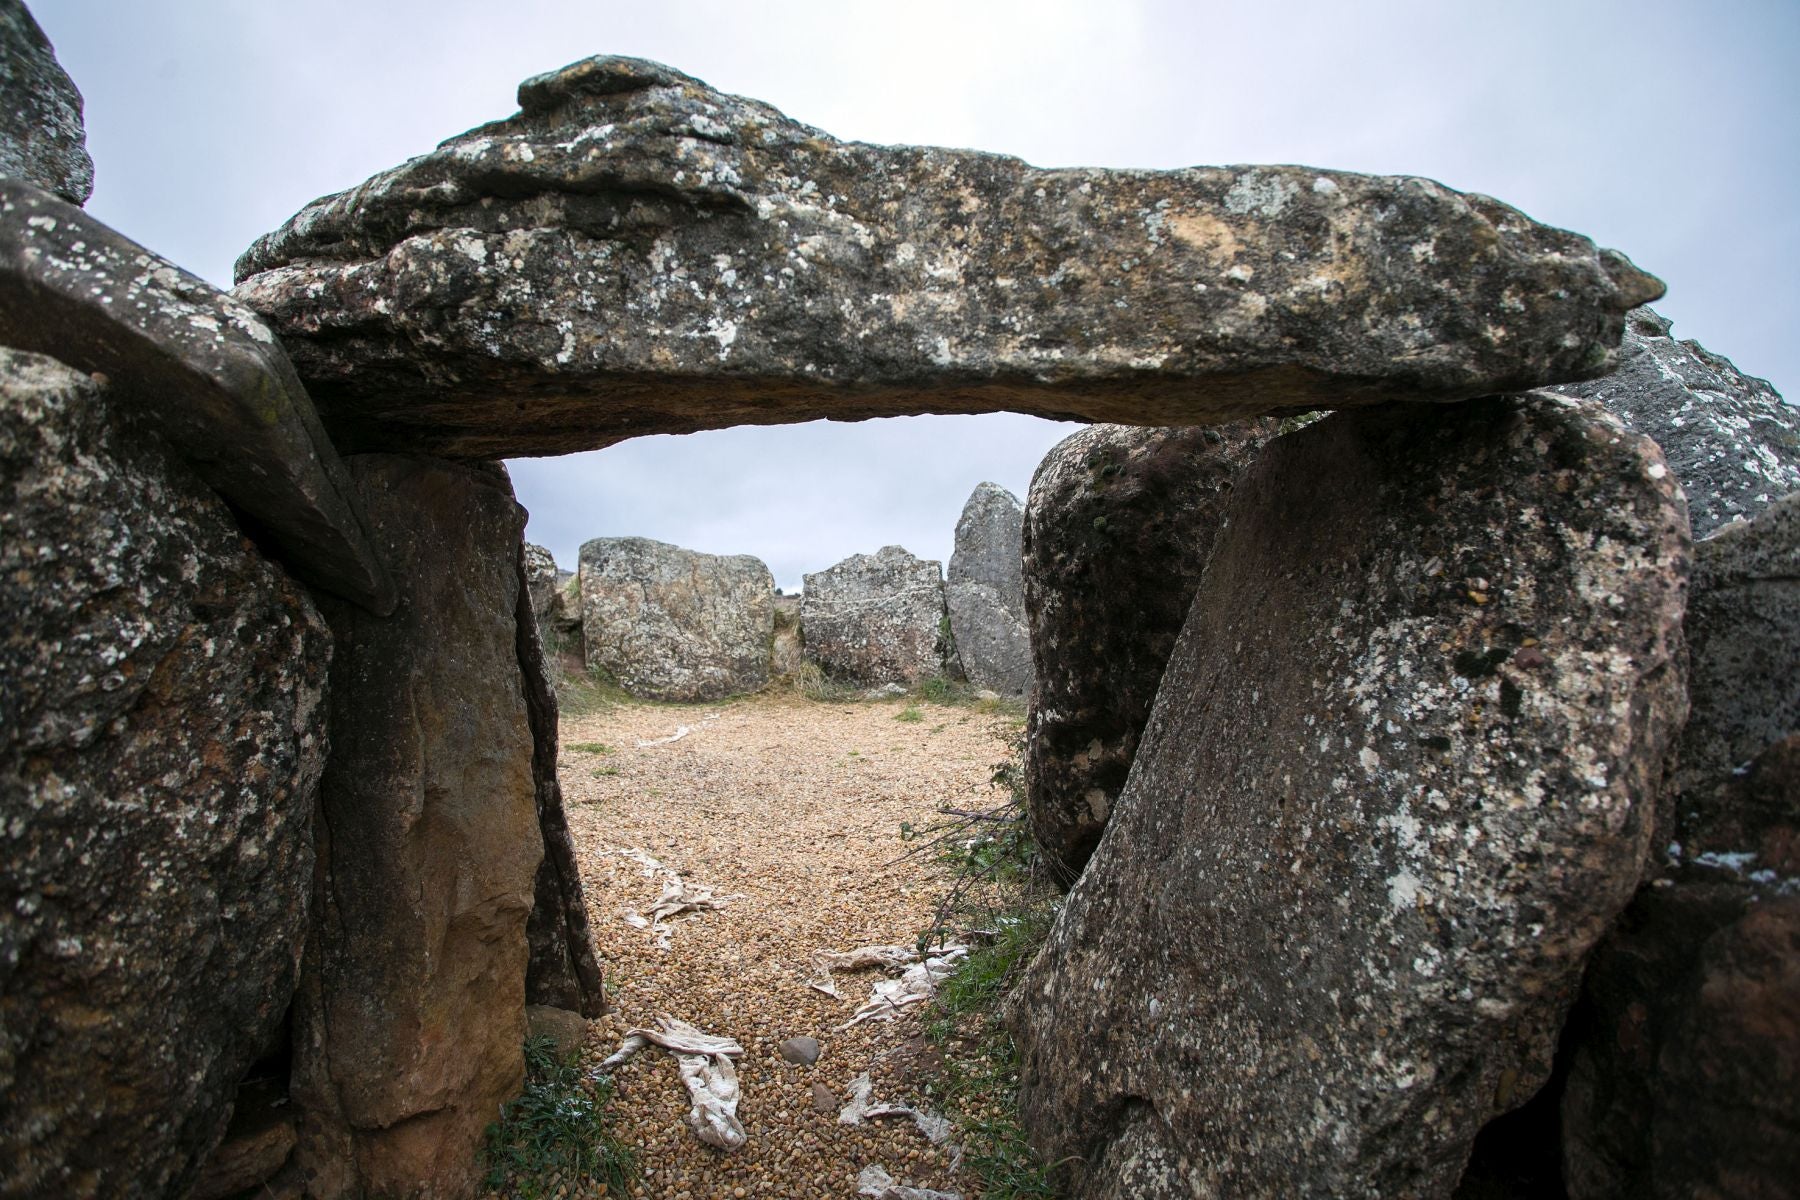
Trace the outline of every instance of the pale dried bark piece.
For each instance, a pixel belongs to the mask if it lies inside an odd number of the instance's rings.
[[[940,1145],[947,1141],[953,1129],[952,1123],[941,1115],[924,1112],[908,1105],[874,1102],[872,1082],[869,1073],[865,1072],[856,1077],[850,1085],[851,1099],[839,1113],[838,1123],[844,1125],[860,1125],[870,1119],[892,1116],[910,1117],[923,1136],[934,1145]]]
[[[606,1072],[624,1063],[649,1044],[656,1044],[675,1054],[682,1080],[692,1100],[687,1122],[701,1141],[725,1150],[743,1147],[748,1137],[735,1113],[741,1091],[731,1057],[744,1054],[743,1047],[733,1038],[706,1034],[687,1022],[664,1016],[658,1018],[660,1029],[636,1028],[629,1030],[619,1049],[596,1067],[596,1072]]]
[[[909,966],[900,978],[877,982],[872,988],[871,997],[845,1022],[834,1028],[841,1031],[868,1020],[891,1018],[905,1008],[924,1002],[935,996],[938,985],[968,953],[968,947],[960,945],[942,947],[940,954]]]
[[[887,970],[898,969],[919,959],[917,951],[910,947],[895,945],[862,946],[845,952],[819,951],[814,952],[814,965],[821,977],[808,982],[810,987],[836,999],[844,999],[831,978],[831,972],[839,970],[849,971],[875,966]]]
[[[878,1200],[962,1200],[962,1193],[907,1186],[896,1183],[882,1167],[871,1164],[863,1169],[858,1177],[859,1194]]]

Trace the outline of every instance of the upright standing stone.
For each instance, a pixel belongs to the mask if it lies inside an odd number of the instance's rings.
[[[400,583],[399,606],[385,619],[338,601],[326,607],[339,648],[332,664],[331,756],[322,782],[317,903],[295,1014],[294,1101],[299,1114],[298,1180],[316,1200],[355,1196],[472,1197],[484,1129],[522,1085],[527,926],[542,849],[533,772],[534,748],[518,658],[519,551],[524,520],[503,471],[401,457],[361,456],[346,461],[378,549]]]
[[[549,557],[540,547],[521,545],[517,624],[517,651],[533,744],[532,767],[538,824],[545,852],[534,883],[534,905],[527,927],[530,956],[526,979],[527,1004],[577,1012],[586,1017],[597,1017],[606,1010],[601,971],[589,922],[574,845],[567,823],[558,774],[559,740],[558,704],[549,662],[540,636],[541,620],[537,607],[545,583],[543,564]],[[550,595],[554,600],[555,564],[549,562]]]
[[[228,510],[110,390],[46,357],[0,349],[0,720],[0,1115],[0,1196],[182,1195],[224,1130],[237,1083],[275,1039],[291,997],[313,879],[312,815],[326,746],[324,690],[332,640],[304,590],[255,552]]]
[[[1686,493],[1694,537],[1705,538],[1730,521],[1753,516],[1781,496],[1800,489],[1800,410],[1786,404],[1768,382],[1741,374],[1728,359],[1712,353],[1693,340],[1679,341],[1671,335],[1671,323],[1646,306],[1628,314],[1619,367],[1612,373],[1586,383],[1558,385],[1558,393],[1601,401],[1632,429],[1656,440]]]
[[[341,445],[484,458],[575,452],[637,435],[809,419],[998,410],[1162,426],[1226,421],[1286,409],[1464,398],[1602,374],[1614,364],[1624,313],[1663,290],[1621,256],[1494,201],[1417,178],[1368,176],[1296,166],[1198,167],[1169,171],[1041,170],[1009,157],[960,150],[847,143],[657,63],[605,56],[525,81],[518,114],[461,135],[347,192],[317,200],[239,259],[239,294],[278,327]]]
[[[1155,694],[1196,590],[1234,480],[1276,429],[1276,421],[1266,419],[1218,427],[1143,428],[1103,425],[1082,430],[1052,448],[1034,474],[1023,523],[1023,586],[1037,681],[1028,716],[1025,761],[1027,804],[1033,838],[1066,883],[1074,880],[1094,850],[1129,773]]]
[[[1622,1196],[1781,1195],[1800,1172],[1800,941],[1800,580],[1800,492],[1697,543],[1687,622],[1692,712],[1677,749],[1676,766],[1656,841],[1657,870],[1596,952],[1570,1025],[1571,1069],[1563,1099],[1565,1179],[1575,1200]]]
[[[832,680],[863,687],[910,686],[944,671],[948,623],[940,563],[919,559],[897,546],[887,546],[873,555],[854,555],[821,572],[804,575],[800,623],[804,653]]]
[[[955,543],[947,574],[946,600],[956,651],[969,682],[977,687],[1015,696],[1027,694],[1032,682],[1031,648],[1025,620],[1021,566],[1021,536],[1024,511],[1017,498],[996,484],[980,483],[966,502],[956,528]]]
[[[93,191],[94,167],[86,148],[82,95],[56,59],[49,40],[21,0],[0,0],[0,175],[15,176],[53,192],[75,205],[85,204]]]
[[[603,670],[632,695],[668,701],[707,701],[757,690],[768,682],[769,650],[774,628],[774,581],[766,565],[750,555],[714,556],[643,538],[603,538],[586,542],[580,550],[579,567],[583,645],[588,667]]]
[[[1586,956],[1636,887],[1652,830],[1652,797],[1684,709],[1680,628],[1689,546],[1684,506],[1655,446],[1590,405],[1531,395],[1441,407],[1343,412],[1270,443],[1238,482],[1133,767],[1106,833],[1017,992],[1011,1018],[1022,1047],[1023,1122],[1046,1160],[1068,1164],[1072,1197],[1449,1197],[1480,1127],[1540,1087]]]

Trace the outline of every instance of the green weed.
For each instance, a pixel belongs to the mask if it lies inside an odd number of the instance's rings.
[[[963,1167],[977,1179],[986,1200],[1046,1200],[1057,1195],[1048,1172],[1029,1145],[1017,1120],[1018,1058],[1016,1047],[997,1016],[1006,994],[1045,940],[1054,918],[1057,893],[1025,826],[1021,730],[1014,729],[1017,754],[994,767],[989,784],[1003,799],[996,805],[945,814],[953,818],[921,830],[903,824],[902,839],[919,843],[911,853],[932,851],[952,866],[952,885],[940,904],[934,925],[921,939],[921,948],[953,940],[973,945],[971,953],[941,985],[924,1022],[925,1033],[939,1048],[942,1067],[926,1093],[957,1126],[965,1154]]]
[[[576,752],[599,755],[608,755],[614,753],[615,748],[608,744],[596,742],[569,743],[566,748]]]
[[[923,712],[916,706],[909,706],[895,715],[895,720],[907,723],[917,723],[923,721]]]
[[[486,1149],[487,1187],[521,1200],[535,1200],[555,1194],[554,1176],[569,1188],[586,1181],[605,1182],[609,1191],[628,1188],[634,1175],[633,1155],[607,1131],[605,1109],[612,1090],[604,1077],[590,1085],[575,1064],[558,1058],[551,1037],[528,1038],[524,1047],[527,1076],[524,1094],[502,1107],[501,1120],[488,1128]]]

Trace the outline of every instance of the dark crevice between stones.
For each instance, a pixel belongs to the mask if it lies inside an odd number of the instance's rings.
[[[1477,1134],[1466,1169],[1451,1200],[1566,1200],[1568,1194],[1562,1171],[1562,1102],[1576,1047],[1581,1043],[1589,1018],[1579,1003],[1560,1036],[1550,1075],[1544,1085],[1521,1106],[1492,1118]]]
[[[191,1200],[220,1200],[262,1196],[265,1186],[289,1164],[296,1144],[296,1116],[290,1098],[293,1017],[291,1004],[257,1061],[249,1068],[235,1090],[229,1123],[221,1141],[203,1161],[191,1193]]]
[[[538,818],[545,852],[535,880],[534,902],[527,928],[529,955],[526,982],[526,1003],[564,1008],[592,1018],[607,1011],[601,972],[586,911],[585,900],[557,776],[558,738],[558,705],[545,660],[530,595],[522,540],[517,558],[518,583],[516,609],[517,653],[533,742],[533,780]]]

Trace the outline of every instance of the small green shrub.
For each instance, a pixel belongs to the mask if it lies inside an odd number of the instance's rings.
[[[567,749],[575,752],[599,755],[608,755],[614,753],[615,748],[608,744],[597,742],[568,743]]]
[[[487,1187],[520,1200],[536,1200],[554,1194],[553,1175],[571,1189],[585,1181],[605,1182],[609,1191],[628,1188],[634,1174],[633,1156],[607,1132],[605,1108],[611,1094],[609,1082],[603,1077],[590,1085],[575,1064],[558,1058],[551,1037],[528,1038],[524,1047],[527,1076],[524,1094],[502,1107],[501,1120],[487,1129]]]
[[[922,710],[915,706],[910,706],[895,714],[895,720],[907,723],[917,723],[923,720]]]

